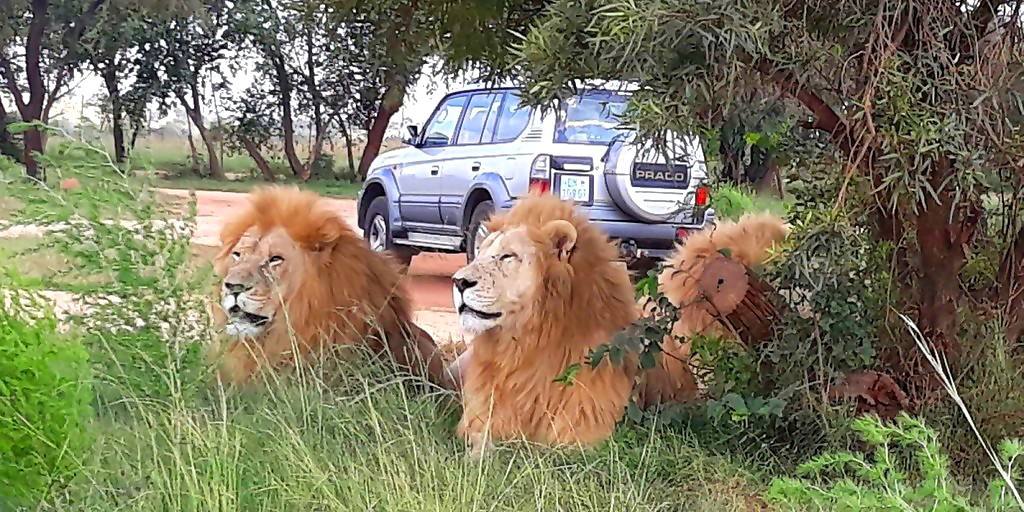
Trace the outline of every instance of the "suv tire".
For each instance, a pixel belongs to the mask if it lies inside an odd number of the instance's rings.
[[[466,248],[467,261],[471,262],[476,258],[477,252],[478,244],[482,243],[488,232],[484,224],[490,217],[494,210],[493,201],[486,200],[479,203],[474,209],[467,227]]]
[[[366,217],[366,224],[364,228],[364,238],[372,251],[380,253],[389,252],[404,266],[408,266],[416,252],[411,248],[395,244],[393,239],[388,210],[388,202],[386,196],[381,196],[374,199],[368,207]]]

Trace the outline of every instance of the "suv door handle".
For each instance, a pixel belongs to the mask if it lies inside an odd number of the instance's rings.
[[[430,175],[435,176],[439,174],[439,166],[435,166],[437,165],[430,167]]]
[[[481,167],[481,163],[479,162],[473,162],[471,166],[471,171],[476,172],[480,171]]]

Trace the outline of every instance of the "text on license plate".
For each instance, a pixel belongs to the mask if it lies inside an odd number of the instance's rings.
[[[561,175],[560,180],[559,197],[564,200],[568,200],[578,202],[589,202],[590,198],[590,176]]]

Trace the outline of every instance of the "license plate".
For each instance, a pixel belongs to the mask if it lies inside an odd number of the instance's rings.
[[[589,203],[591,196],[591,176],[563,175],[560,178],[559,197],[562,199],[582,203]]]

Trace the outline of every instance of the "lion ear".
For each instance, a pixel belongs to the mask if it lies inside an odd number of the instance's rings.
[[[336,215],[332,214],[324,217],[317,228],[315,240],[312,249],[316,251],[320,251],[331,247],[343,234],[347,228],[342,219]]]
[[[542,229],[546,238],[551,241],[552,247],[560,260],[567,260],[572,251],[575,246],[577,238],[577,229],[568,221],[559,219],[548,222]]]

